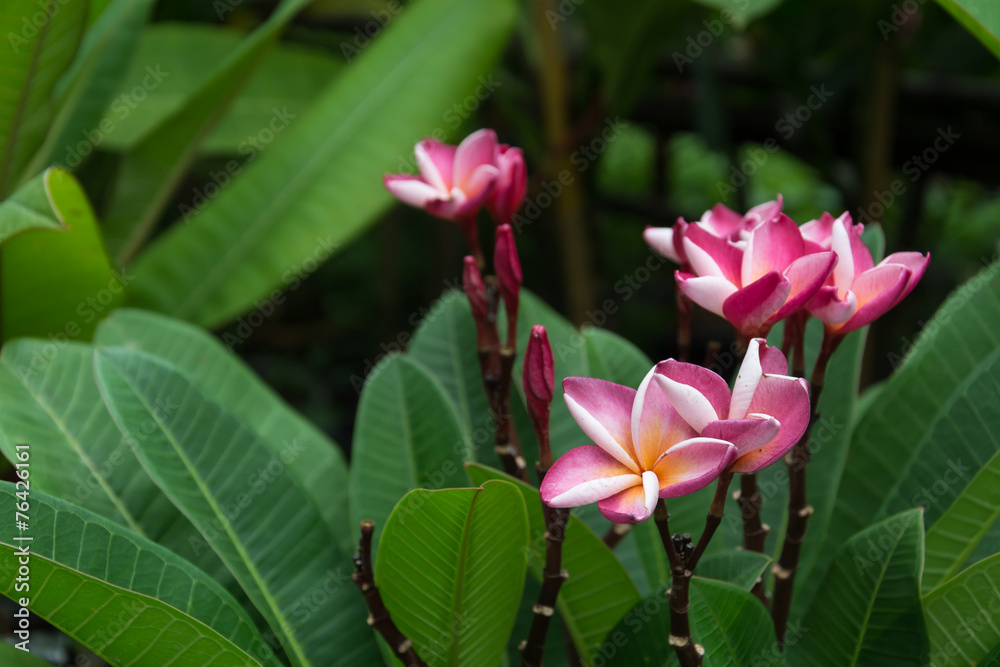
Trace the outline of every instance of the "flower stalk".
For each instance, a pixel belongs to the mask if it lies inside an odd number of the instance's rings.
[[[810,459],[809,441],[812,429],[819,417],[819,402],[825,380],[826,371],[830,357],[845,337],[825,327],[823,340],[810,382],[812,407],[809,424],[803,436],[785,459],[789,469],[789,499],[787,528],[779,560],[771,569],[775,578],[774,599],[772,615],[779,647],[784,648],[784,639],[788,623],[796,572],[809,519],[814,510],[807,500],[806,485],[806,469]]]
[[[407,667],[426,667],[426,663],[418,656],[412,641],[403,634],[392,620],[389,612],[374,581],[374,573],[372,563],[371,543],[375,525],[372,520],[362,520],[361,525],[361,534],[358,551],[354,558],[355,571],[351,576],[352,581],[357,585],[363,596],[370,612],[366,622],[383,637],[397,658]]]
[[[669,513],[664,500],[660,499],[657,503],[653,516],[669,561],[672,579],[670,588],[667,593],[670,613],[670,631],[668,642],[674,649],[680,663],[681,667],[701,667],[704,648],[696,644],[691,636],[688,612],[690,607],[690,580],[693,573],[687,566],[685,556],[693,552],[689,536],[671,535],[669,528]]]

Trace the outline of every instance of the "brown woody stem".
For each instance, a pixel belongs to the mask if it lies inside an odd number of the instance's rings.
[[[553,615],[560,588],[569,576],[568,572],[562,568],[562,547],[569,518],[569,508],[551,508],[542,501],[542,506],[546,529],[545,535],[546,551],[546,559],[543,574],[542,587],[537,601],[533,607],[533,616],[527,639],[520,644],[522,663],[523,667],[541,667],[546,635]],[[537,472],[540,485],[547,471],[539,465]]]
[[[374,521],[364,520],[361,523],[361,535],[358,551],[354,558],[355,571],[351,577],[362,593],[370,613],[366,622],[383,637],[398,659],[407,667],[426,667],[426,663],[417,654],[412,641],[401,632],[392,620],[389,611],[385,606],[379,591],[374,582],[374,574],[372,564],[371,543],[374,530]]]
[[[616,523],[607,530],[602,539],[605,544],[608,548],[613,550],[632,530],[632,524],[618,524]]]
[[[670,612],[670,633],[667,641],[674,649],[680,663],[681,667],[700,667],[705,649],[695,644],[691,635],[688,614],[690,604],[689,591],[692,572],[686,565],[682,554],[677,551],[674,538],[669,531],[669,514],[665,502],[660,498],[654,511],[654,519],[670,564],[672,582],[667,594]],[[676,541],[678,545],[691,546],[679,534]]]
[[[735,494],[740,509],[743,522],[744,549],[763,554],[766,540],[770,527],[762,522],[760,512],[763,500],[758,491],[755,473],[741,473],[740,478],[741,489]],[[764,585],[763,578],[759,578],[750,591],[767,607],[768,605],[767,595]]]
[[[789,500],[787,530],[779,559],[772,569],[775,578],[774,601],[772,615],[779,647],[784,647],[784,638],[788,623],[795,578],[801,551],[801,547],[813,509],[807,502],[806,485],[806,470],[810,457],[809,443],[812,429],[819,417],[819,402],[825,380],[826,369],[830,358],[844,337],[826,330],[810,383],[811,397],[811,408],[810,423],[801,439],[786,457],[785,461],[789,468]]]

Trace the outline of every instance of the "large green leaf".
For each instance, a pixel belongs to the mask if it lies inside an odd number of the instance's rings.
[[[12,645],[5,642],[0,642],[0,660],[6,667],[50,667],[50,663],[32,655],[27,651],[16,648]],[[30,648],[30,643],[26,646]]]
[[[956,667],[979,664],[1000,641],[1000,631],[995,620],[1000,610],[1000,553],[976,564],[929,592],[924,598],[924,608],[930,641],[931,655],[935,667]]]
[[[757,599],[743,588],[724,582],[694,577],[691,582],[689,616],[693,640],[705,648],[704,667],[755,667],[762,664],[783,665],[782,654],[777,648],[770,616]],[[604,642],[601,653],[607,657],[605,664],[611,666],[630,667],[644,665],[660,667],[665,664],[676,665],[674,650],[666,641],[670,633],[669,610],[665,589],[661,587],[626,614]]]
[[[200,143],[220,118],[284,28],[309,0],[283,0],[269,19],[249,36],[213,71],[212,75],[191,97],[186,104],[148,135],[124,157],[104,220],[110,245],[120,264],[127,265],[151,233],[185,172],[196,156]],[[143,83],[146,88],[157,84],[169,75],[153,69]],[[276,128],[272,119],[271,130]]]
[[[718,19],[724,19],[738,29],[744,29],[750,21],[771,11],[780,4],[782,0],[693,0],[697,3],[718,11]],[[716,15],[711,18],[716,21]]]
[[[929,527],[926,537],[926,548],[927,560],[923,580],[923,587],[928,590],[956,574],[987,535],[1000,517],[1000,451],[983,467],[940,518]]]
[[[85,193],[72,175],[60,168],[51,168],[23,187],[34,192],[25,195],[34,213],[40,213],[35,206],[41,203],[39,189],[44,191],[51,211],[47,214],[61,223],[59,228],[41,228],[24,231],[7,240],[0,249],[0,320],[4,341],[19,336],[49,336],[55,338],[89,340],[97,321],[120,303],[129,278],[113,269],[104,247],[94,215]]]
[[[697,576],[706,579],[712,579],[727,582],[745,589],[750,590],[772,560],[766,555],[750,551],[738,550],[729,550],[705,556],[697,565]]]
[[[500,661],[516,616],[524,583],[529,523],[521,493],[511,484],[496,481],[484,483],[481,489],[414,490],[405,496],[387,521],[377,556],[376,582],[397,626],[415,645],[418,654],[430,666],[495,665]]]
[[[398,169],[411,153],[414,141],[439,127],[444,110],[479,87],[480,92],[495,84],[484,76],[504,45],[517,11],[513,0],[425,0],[407,9],[318,99],[315,104],[281,135],[223,191],[185,225],[167,231],[136,263],[135,297],[139,304],[208,326],[225,323],[281,284],[289,268],[316,254],[318,237],[328,235],[336,248],[363,231],[392,201],[381,182],[385,172]]]
[[[105,139],[114,135],[117,119],[102,119],[104,108],[111,99],[132,58],[141,29],[147,19],[154,0],[117,0],[109,4],[86,33],[76,58],[64,77],[58,110],[47,132],[46,138],[35,154],[28,169],[29,176],[54,163],[73,170],[96,149],[104,146]],[[127,79],[129,91],[147,74],[144,70],[138,77]],[[144,64],[157,61],[143,60]]]
[[[35,490],[0,481],[0,505],[6,515],[13,517],[18,505],[27,501],[28,528],[19,532],[12,519],[0,526],[0,551],[4,551],[0,573],[0,591],[12,599],[28,598],[27,607],[114,664],[165,664],[172,659],[181,664],[267,665],[277,667],[281,664],[242,607],[212,578],[169,550],[101,516]],[[27,589],[16,587],[22,546],[29,550]],[[28,448],[29,473],[37,471],[34,455],[41,447]]]
[[[112,97],[115,101],[129,93],[135,84],[145,76],[147,63],[158,63],[169,76],[162,83],[151,90],[142,102],[142,113],[126,114],[121,103],[104,108],[102,123],[114,123],[114,131],[107,135],[101,145],[103,149],[121,152],[128,152],[187,104],[196,93],[213,75],[213,70],[205,67],[205,62],[222,62],[237,49],[245,34],[239,31],[201,24],[160,22],[148,26],[139,37],[135,56],[130,62],[121,87]],[[265,127],[277,109],[286,112],[293,118],[301,114],[342,66],[343,61],[330,55],[328,51],[291,44],[280,43],[265,54],[257,68],[201,145],[201,153],[238,154],[245,158],[250,147],[248,137],[255,136]]]
[[[1000,59],[1000,7],[990,0],[938,0],[939,4],[947,10],[957,20]]]
[[[256,432],[301,488],[312,500],[345,552],[350,552],[355,544],[348,522],[347,505],[347,466],[339,446],[291,408],[229,349],[202,329],[159,314],[122,308],[103,321],[95,333],[94,344],[100,346],[122,346],[144,351],[167,361],[183,372],[207,397],[225,407],[227,411]]]
[[[373,635],[365,628],[363,599],[346,583],[349,560],[336,543],[311,499],[303,493],[255,433],[193,386],[179,370],[146,353],[120,348],[98,349],[94,364],[98,387],[122,433],[134,433],[139,424],[153,422],[147,438],[130,437],[130,443],[146,470],[176,506],[188,516],[231,571],[277,635],[293,665],[358,665],[378,659]],[[171,414],[158,413],[154,406],[158,400],[178,406]]]
[[[4,55],[4,65],[0,70],[0,200],[13,191],[28,160],[41,142],[52,115],[52,94],[58,79],[70,64],[80,41],[87,13],[87,2],[48,3],[40,5],[34,0],[11,0],[5,3],[0,19],[0,33],[10,48]]]
[[[615,556],[581,520],[571,516],[566,532],[563,548],[563,567],[570,575],[561,588],[557,601],[557,607],[580,654],[589,662],[601,650],[601,643],[620,618],[639,601],[640,597],[634,583]],[[505,480],[515,484],[525,500],[530,524],[530,541],[528,546],[529,570],[534,578],[541,580],[545,556],[545,526],[540,497],[537,490],[497,470],[473,463],[466,467],[474,483],[483,484],[490,480]]]
[[[18,444],[32,445],[32,488],[68,501],[129,528],[136,533],[165,546],[216,577],[227,586],[236,587],[231,575],[211,549],[201,545],[200,535],[187,519],[172,505],[141,467],[124,436],[119,432],[102,401],[93,377],[93,348],[85,344],[25,339],[7,343],[0,354],[0,389],[7,409],[0,413],[0,449],[10,462],[16,459]],[[164,415],[173,412],[178,406],[162,400],[156,406]],[[142,424],[133,434],[142,438],[150,429],[150,424]]]
[[[900,366],[873,401],[855,428],[849,457],[845,467],[828,544],[840,541],[868,524],[874,516],[916,504],[926,504],[930,517],[939,515],[998,448],[988,425],[997,424],[999,403],[990,389],[1000,337],[1000,264],[995,262],[955,292],[926,326]],[[934,496],[928,503],[919,498],[924,487]],[[944,440],[930,439],[932,432]]]
[[[928,648],[920,597],[920,580],[924,561],[922,511],[918,509],[902,513],[880,522],[853,536],[840,550],[804,620],[802,640],[789,648],[788,665],[818,667],[849,667],[875,665],[886,667],[925,664]],[[794,618],[789,628],[797,627]]]
[[[359,401],[353,443],[349,490],[351,519],[355,531],[361,520],[370,519],[376,522],[376,540],[394,507],[411,490],[421,488],[437,489],[468,485],[463,465],[469,457],[468,440],[444,391],[437,382],[419,363],[402,356],[392,356],[368,378]]]

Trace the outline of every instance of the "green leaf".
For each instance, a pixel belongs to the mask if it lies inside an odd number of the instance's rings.
[[[376,560],[376,583],[398,627],[414,644],[419,655],[429,666],[495,665],[500,661],[517,613],[525,576],[525,561],[528,543],[528,519],[522,496],[512,484],[491,480],[478,489],[416,490],[405,495],[386,523]]]
[[[159,314],[130,309],[120,309],[104,320],[96,330],[94,344],[100,346],[120,346],[140,350],[161,358],[178,368],[211,400],[221,405],[245,425],[253,429],[319,510],[342,550],[349,553],[355,548],[355,542],[348,524],[347,501],[347,466],[340,448],[311,423],[293,410],[233,352],[231,346],[227,349],[214,337],[200,328]]]
[[[578,650],[585,660],[591,661],[601,648],[604,638],[622,616],[641,599],[633,581],[615,556],[593,532],[578,518],[572,516],[567,528],[563,550],[563,567],[570,575],[561,588],[557,601],[557,607]],[[498,471],[475,463],[466,466],[473,483],[483,484],[490,480],[503,480],[514,483],[524,498],[530,523],[530,540],[528,548],[528,568],[535,579],[541,580],[545,554],[545,526],[540,497],[537,490]]]
[[[71,67],[64,76],[64,89],[59,96],[59,108],[47,132],[46,138],[35,154],[27,171],[30,176],[54,163],[73,170],[97,148],[104,148],[104,136],[114,136],[116,121],[102,119],[104,109],[112,97],[132,59],[136,43],[153,5],[153,0],[116,0],[109,4],[85,34],[78,54]],[[143,77],[127,80],[130,88]],[[156,61],[144,60],[144,65]]]
[[[0,355],[0,387],[7,409],[0,412],[0,449],[10,462],[16,460],[18,444],[32,445],[32,488],[57,497],[96,513],[174,551],[192,563],[212,574],[226,586],[236,588],[231,575],[211,549],[201,545],[200,535],[187,519],[172,505],[141,467],[126,439],[118,430],[101,399],[93,374],[93,347],[78,343],[21,339],[5,344]],[[156,406],[164,413],[172,412],[178,406],[161,400]],[[135,431],[139,438],[148,432],[148,424]]]
[[[743,29],[754,19],[764,15],[771,11],[780,4],[782,0],[693,0],[698,4],[720,12],[720,19],[722,16],[722,12],[726,12],[725,16],[731,17],[730,20],[737,29]]]
[[[1000,263],[994,263],[956,291],[926,326],[899,368],[876,396],[855,429],[849,457],[845,467],[828,544],[836,542],[867,525],[871,519],[915,504],[925,504],[931,521],[943,511],[998,448],[995,436],[1000,404],[991,385],[996,375],[1000,337]],[[933,496],[928,500],[923,498],[923,488]]]
[[[757,599],[743,588],[724,582],[694,577],[691,582],[689,616],[693,640],[705,648],[704,667],[755,667],[760,664],[783,665],[781,652],[777,648],[770,616]],[[675,653],[666,640],[670,633],[669,609],[665,591],[662,587],[627,613],[604,642],[603,654],[609,657],[605,665],[627,667],[646,665],[659,667],[665,664],[676,664]]]
[[[705,556],[697,565],[697,576],[706,579],[711,579],[727,582],[747,590],[751,589],[770,563],[772,559],[765,555],[756,552],[730,550]]]
[[[436,489],[468,485],[463,466],[468,457],[468,441],[443,390],[434,378],[418,363],[403,356],[393,356],[369,376],[359,401],[353,443],[353,459],[349,474],[349,490],[351,521],[355,532],[361,520],[370,519],[376,522],[376,543],[382,527],[398,502],[411,490],[421,488]]]
[[[993,649],[978,665],[978,667],[998,667],[1000,664],[1000,644],[999,644],[993,648]]]
[[[0,20],[0,33],[8,43],[9,51],[4,54],[4,65],[0,73],[0,200],[15,189],[25,165],[42,140],[52,115],[52,95],[58,79],[70,64],[79,44],[87,14],[87,2],[39,5],[35,0],[11,0],[6,2]]]
[[[923,580],[924,589],[929,590],[955,575],[1000,518],[1000,451],[987,462],[940,518],[931,525],[926,534],[926,548],[927,560]]]
[[[104,221],[111,248],[121,265],[127,265],[153,230],[174,191],[196,156],[200,143],[238,93],[258,64],[262,55],[274,44],[283,28],[310,0],[283,0],[268,20],[239,44],[238,48],[227,57],[185,105],[152,132],[123,159]],[[154,69],[149,73],[150,85],[156,85],[169,74]]]
[[[28,529],[19,532],[11,519],[0,526],[0,549],[4,554],[0,575],[0,592],[15,600],[26,599],[26,606],[113,664],[165,664],[173,659],[179,664],[280,665],[245,611],[222,587],[203,572],[165,548],[95,514],[44,493],[0,481],[0,503],[6,516],[14,517],[16,505],[27,502]],[[25,546],[29,552],[27,589],[18,583],[20,558]],[[33,455],[39,448],[29,449],[28,472],[36,472]]]
[[[382,184],[382,176],[411,155],[414,141],[440,127],[442,110],[475,90],[505,44],[517,11],[513,0],[425,0],[409,8],[317,99],[316,103],[279,137],[224,190],[185,225],[176,227],[160,237],[136,263],[135,303],[211,327],[227,322],[282,283],[289,267],[316,253],[316,238],[329,234],[334,248],[343,245],[369,226],[393,200]]]
[[[0,642],[0,662],[9,667],[49,667],[52,664],[30,654],[29,652],[15,648],[14,646],[5,642]],[[15,637],[14,641],[18,641]]]
[[[588,326],[583,329],[588,365],[593,377],[635,388],[636,389],[655,364],[636,346],[624,338],[612,332],[602,329]]]
[[[51,168],[24,186],[27,191],[20,201],[32,211],[30,217],[37,221],[37,215],[55,218],[61,224],[25,231],[7,239],[0,249],[0,319],[3,341],[20,336],[49,336],[55,338],[89,340],[97,321],[121,301],[128,278],[120,274],[113,268],[105,250],[95,218],[85,193],[72,175],[60,168]],[[48,200],[49,212],[42,214],[40,189]]]
[[[1000,9],[995,3],[988,0],[938,0],[939,4],[946,9],[950,14],[1000,59]]]
[[[191,520],[229,568],[281,641],[293,665],[358,665],[378,659],[373,635],[365,628],[363,599],[346,583],[349,560],[336,545],[319,512],[257,435],[192,385],[177,369],[148,354],[122,348],[98,349],[94,364],[98,387],[122,433],[135,433],[139,424],[153,423],[147,438],[130,437],[130,443],[148,473],[174,503]],[[179,407],[167,415],[154,407],[158,399]],[[320,608],[308,608],[318,590],[327,593]]]
[[[213,70],[205,67],[205,62],[222,62],[235,51],[246,36],[244,32],[204,24],[159,22],[147,26],[138,37],[138,46],[120,87],[110,98],[116,100],[127,94],[145,76],[147,63],[158,63],[169,76],[147,94],[142,103],[142,113],[125,113],[127,106],[122,102],[104,109],[102,122],[114,128],[102,141],[101,149],[119,152],[128,152],[185,106],[213,74]],[[244,154],[250,149],[248,137],[257,135],[266,126],[277,108],[295,117],[304,112],[321,90],[343,66],[344,61],[325,50],[293,44],[279,43],[265,54],[247,82],[203,141],[200,150],[202,154]]]
[[[1000,597],[997,593],[1000,588],[1000,553],[973,565],[956,577],[946,581],[924,596],[924,611],[929,633],[931,653],[935,667],[955,667],[980,664],[994,646],[1000,643],[1000,632],[994,619],[1000,611]]]
[[[847,667],[878,665],[886,667],[925,664],[928,652],[925,626],[920,599],[920,581],[924,558],[922,510],[916,509],[902,513],[880,522],[853,536],[839,552],[805,618],[801,622],[802,640],[789,648],[788,665]],[[794,618],[789,627],[797,628]]]

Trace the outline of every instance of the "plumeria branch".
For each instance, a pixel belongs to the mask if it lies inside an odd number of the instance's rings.
[[[703,648],[695,643],[691,635],[688,613],[690,605],[689,589],[692,572],[686,565],[685,557],[693,553],[689,536],[671,535],[669,527],[669,513],[663,499],[659,499],[654,510],[654,519],[670,564],[672,578],[671,587],[667,593],[670,612],[670,631],[668,642],[674,649],[680,663],[681,667],[698,667],[702,664]]]
[[[527,639],[521,643],[522,666],[527,667],[541,667],[546,635],[554,613],[559,590],[570,574],[562,568],[562,547],[569,518],[569,508],[554,508],[542,501],[542,506],[545,528],[546,555],[541,592],[533,608],[533,616]],[[535,325],[532,329],[524,361],[523,382],[528,410],[539,444],[539,458],[536,469],[540,487],[553,463],[549,438],[550,407],[554,392],[554,362],[545,327]]]
[[[375,525],[372,520],[362,520],[361,525],[361,535],[358,551],[354,558],[355,572],[350,576],[363,595],[369,610],[368,624],[383,637],[398,659],[407,667],[426,667],[426,663],[418,656],[412,641],[401,632],[392,620],[388,611],[374,582],[374,574],[372,563],[371,543]]]
[[[783,646],[790,610],[795,578],[803,541],[813,509],[807,502],[806,485],[806,469],[810,459],[809,443],[812,429],[819,417],[819,402],[825,380],[826,371],[830,357],[844,338],[826,328],[822,344],[810,382],[812,407],[809,425],[802,438],[785,458],[789,469],[789,501],[787,530],[779,559],[772,569],[775,579],[774,600],[772,615],[779,646]]]

